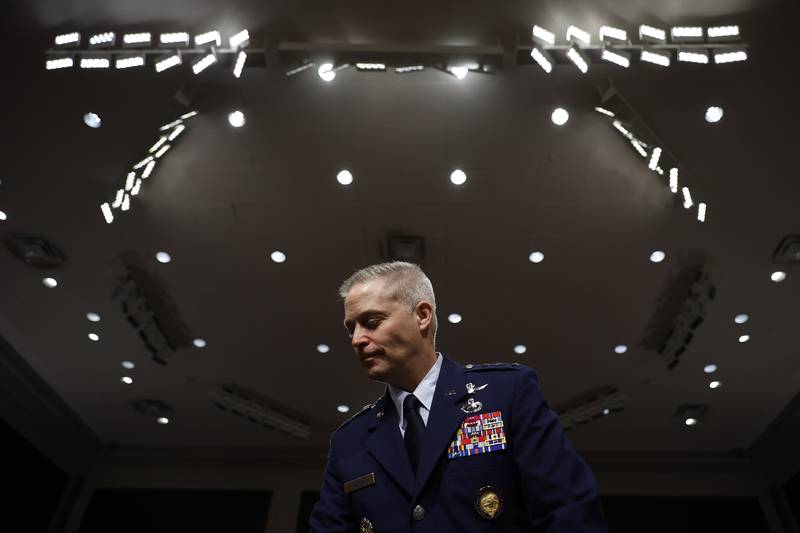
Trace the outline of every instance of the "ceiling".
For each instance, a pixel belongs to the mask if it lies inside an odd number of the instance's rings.
[[[460,362],[516,361],[537,368],[550,405],[561,405],[597,386],[615,385],[629,398],[625,410],[569,432],[578,449],[595,451],[719,451],[749,447],[798,390],[800,367],[794,362],[800,269],[789,265],[784,283],[771,283],[772,252],[784,236],[800,233],[794,139],[800,108],[782,53],[791,49],[795,3],[716,2],[503,2],[382,3],[270,2],[150,2],[40,0],[18,4],[4,20],[20,51],[10,55],[14,76],[3,82],[5,128],[0,189],[1,231],[41,235],[59,246],[68,258],[62,269],[43,271],[27,267],[4,249],[0,250],[0,333],[105,442],[134,446],[325,446],[331,430],[348,417],[335,410],[340,403],[356,408],[378,397],[383,386],[367,382],[350,349],[335,291],[354,269],[383,260],[379,249],[388,231],[418,234],[427,239],[424,266],[436,288],[441,324],[437,348]],[[311,72],[289,78],[279,69],[249,68],[240,81],[217,69],[195,78],[189,72],[44,72],[42,54],[59,31],[121,28],[232,31],[246,25],[254,38],[318,42],[479,45],[526,33],[534,22],[557,29],[573,21],[595,31],[602,21],[634,28],[636,24],[739,23],[752,52],[747,64],[624,69],[599,64],[586,75],[562,66],[548,76],[532,65],[459,80],[434,70],[411,76],[344,71],[328,85]],[[164,367],[154,363],[112,297],[118,284],[115,260],[131,253],[167,295],[187,336],[207,339],[207,348],[180,348]],[[594,109],[598,87],[610,78],[692,177],[709,206],[709,221],[700,225]],[[695,265],[699,256],[718,291],[691,346],[673,371],[644,342],[660,299],[683,268]],[[187,110],[173,97],[185,82],[198,88],[194,103],[200,113],[125,215],[106,225],[97,206],[110,199],[130,165],[156,140],[158,127]],[[301,441],[215,410],[209,392],[229,382],[276,401],[311,420],[312,437]],[[162,427],[130,408],[138,398],[158,398],[172,407],[171,424]],[[679,404],[709,404],[709,412],[699,426],[685,429],[674,416]],[[709,126],[702,117],[710,103],[726,109],[722,122]],[[570,121],[559,129],[548,118],[556,105],[569,109]],[[722,387],[710,391],[704,365],[716,362]],[[228,110],[244,110],[248,123],[239,130],[227,125]],[[87,110],[101,115],[104,126],[92,131],[81,120]],[[454,168],[464,169],[469,180],[458,188],[447,179]],[[344,188],[334,178],[341,168],[351,169],[355,182]],[[284,250],[289,260],[278,265],[268,258],[272,250]],[[527,261],[533,249],[546,253],[542,264]],[[667,252],[662,264],[648,261],[654,249]],[[174,259],[164,266],[153,258],[162,249]],[[733,316],[745,312],[752,317],[746,325],[735,325]],[[41,285],[46,274],[60,281],[54,290]],[[99,325],[85,320],[90,310],[103,315]],[[464,316],[456,326],[444,319],[452,311]],[[136,362],[133,372],[121,369],[122,359]],[[332,346],[328,355],[316,352],[319,342]],[[623,356],[613,352],[620,343],[631,346]],[[512,351],[520,342],[529,348],[523,356]],[[119,382],[128,373],[136,380],[130,387]],[[736,341],[743,332],[753,336],[745,345]]]

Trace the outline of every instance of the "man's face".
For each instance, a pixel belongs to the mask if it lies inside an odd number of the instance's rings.
[[[355,354],[371,379],[393,384],[400,383],[397,377],[403,374],[411,366],[413,357],[421,348],[424,339],[420,330],[420,323],[415,312],[384,293],[384,280],[378,279],[354,285],[349,292],[344,303],[345,314],[344,323],[350,335]]]

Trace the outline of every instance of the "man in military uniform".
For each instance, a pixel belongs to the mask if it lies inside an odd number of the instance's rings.
[[[484,531],[568,533],[592,533],[607,532],[593,474],[564,435],[558,419],[542,397],[536,372],[525,366],[504,363],[463,366],[435,351],[436,307],[432,284],[419,267],[410,263],[392,262],[363,268],[344,282],[340,290],[345,310],[345,322],[355,353],[370,378],[387,384],[386,394],[339,427],[333,434],[319,500],[310,517],[311,533],[468,532]]]

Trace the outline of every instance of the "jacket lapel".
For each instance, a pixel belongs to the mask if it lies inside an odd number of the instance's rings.
[[[367,438],[366,445],[369,452],[381,465],[386,471],[410,497],[412,493],[414,484],[414,476],[402,438],[399,428],[399,417],[387,391],[383,398],[376,405],[368,416],[373,417],[369,428],[370,434]],[[378,416],[379,412],[384,415]]]

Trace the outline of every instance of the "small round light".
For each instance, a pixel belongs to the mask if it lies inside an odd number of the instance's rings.
[[[123,361],[121,364],[123,368],[130,370],[135,368],[135,364],[131,361]]]
[[[457,324],[461,322],[462,321],[462,317],[460,314],[456,313],[452,313],[448,315],[448,320],[450,323]]]
[[[171,257],[169,253],[161,251],[160,251],[156,253],[156,260],[161,263],[165,264],[171,262]]]
[[[697,424],[697,419],[693,418],[689,417],[691,418],[686,418],[685,423],[688,426],[693,426]]]
[[[553,123],[559,126],[563,125],[568,121],[569,117],[569,113],[564,109],[559,107],[554,110],[551,115],[551,119]]]
[[[318,74],[321,79],[326,82],[329,82],[336,78],[336,73],[333,69],[333,64],[329,63],[323,63],[318,69]]]
[[[606,408],[603,411],[603,415],[607,415],[610,414],[610,409]]]
[[[666,256],[665,252],[658,250],[653,252],[650,256],[650,261],[654,263],[658,263],[662,262],[665,258]]]
[[[448,69],[457,79],[462,80],[466,77],[469,71],[469,68],[465,66],[453,66]]]
[[[716,372],[717,368],[718,368],[716,364],[709,364],[704,367],[704,372],[708,374],[710,374]]]
[[[95,333],[89,333],[88,336],[89,339],[95,342],[99,341],[100,337]]]
[[[89,127],[94,129],[99,128],[102,124],[101,118],[96,113],[90,112],[83,116],[84,123]]]
[[[86,316],[89,321],[92,322],[98,322],[102,319],[101,318],[99,314],[94,312],[88,312]]]
[[[193,345],[198,348],[203,348],[207,346],[207,342],[204,339],[200,338],[195,338],[193,341]]]
[[[165,417],[159,417],[157,420],[158,423],[162,425],[165,425],[169,423],[169,419]]]
[[[535,251],[529,254],[529,261],[533,263],[541,263],[544,259],[544,254],[539,251]]]
[[[514,352],[519,355],[524,354],[527,352],[527,347],[524,345],[519,344],[521,345],[516,345],[514,348]]]
[[[774,282],[781,282],[785,280],[786,278],[786,273],[782,271],[776,271],[771,274],[771,280]]]
[[[343,185],[348,185],[353,182],[353,178],[352,173],[348,170],[344,169],[339,172],[336,177],[338,182]]]
[[[742,324],[746,323],[749,319],[749,316],[746,314],[738,314],[734,319],[735,323],[738,324]]]
[[[745,343],[749,341],[750,340],[750,336],[746,334],[741,336],[738,339],[740,343]]]
[[[716,381],[712,381],[708,384],[711,389],[715,389],[720,387],[721,383],[722,382],[718,381],[714,380]]]
[[[319,344],[317,347],[317,351],[320,353],[325,354],[329,352],[330,351],[330,347],[328,345],[324,344]]]
[[[228,120],[231,126],[236,127],[234,128],[239,128],[245,125],[246,121],[244,113],[239,110],[235,110],[235,111],[228,113]]]
[[[0,212],[0,221],[5,221],[7,220],[7,216],[5,212],[1,211]]]
[[[42,279],[44,285],[49,288],[54,288],[58,285],[57,281],[54,278],[48,277]]]
[[[286,261],[287,257],[283,252],[279,251],[273,251],[270,256],[272,260],[276,263],[282,263]]]
[[[128,376],[125,376],[121,378],[121,382],[128,385],[133,384],[133,380],[132,378]]]
[[[341,413],[346,413],[350,411],[350,407],[346,405],[342,404],[342,405],[337,406],[337,411]]]
[[[706,111],[705,116],[705,120],[709,123],[715,123],[720,121],[724,113],[722,108],[717,106],[710,106]]]
[[[450,176],[450,180],[453,184],[457,185],[461,185],[465,183],[467,179],[466,175],[461,169],[457,169],[452,172]]]
[[[619,354],[623,354],[627,352],[629,348],[625,345],[616,345],[614,349],[615,353]]]

